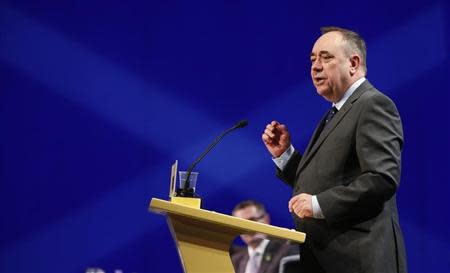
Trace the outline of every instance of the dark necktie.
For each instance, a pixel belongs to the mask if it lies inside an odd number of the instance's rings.
[[[317,132],[314,136],[314,138],[311,144],[311,148],[313,146],[321,134],[324,129],[338,111],[338,109],[337,108],[333,106],[327,113],[325,117],[321,122]]]
[[[338,111],[338,110],[334,105],[328,112],[326,117],[325,119],[324,128],[327,125]]]

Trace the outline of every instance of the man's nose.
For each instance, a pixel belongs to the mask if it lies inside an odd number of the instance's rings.
[[[314,71],[321,71],[323,67],[322,66],[321,62],[318,60],[317,60],[313,62],[312,61],[311,68]]]

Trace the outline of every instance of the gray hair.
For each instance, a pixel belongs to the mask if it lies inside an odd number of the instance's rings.
[[[321,27],[320,30],[322,35],[329,32],[339,32],[342,36],[343,40],[348,46],[347,54],[357,53],[361,58],[361,66],[365,74],[367,74],[366,56],[367,54],[366,44],[363,38],[357,33],[353,31],[339,27],[333,26],[327,26],[325,27]]]
[[[232,212],[233,213],[234,213],[238,210],[246,208],[252,206],[256,207],[258,211],[259,211],[264,214],[266,214],[266,210],[264,205],[261,203],[255,200],[246,200],[237,204],[234,208]]]

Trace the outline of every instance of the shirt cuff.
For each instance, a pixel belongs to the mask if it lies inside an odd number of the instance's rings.
[[[280,170],[284,170],[284,169],[287,164],[287,163],[292,156],[295,150],[292,144],[290,146],[280,157],[276,158],[272,158],[273,161]]]
[[[313,195],[312,198],[312,202],[313,218],[319,219],[323,219],[325,218],[323,214],[317,199],[316,195]]]

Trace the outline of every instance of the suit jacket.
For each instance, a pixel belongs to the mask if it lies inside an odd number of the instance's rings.
[[[377,90],[366,80],[353,93],[319,135],[319,124],[303,156],[296,151],[283,170],[277,170],[277,175],[293,188],[293,195],[304,193],[315,195],[326,219],[305,218],[303,220],[294,215],[297,229],[307,234],[306,242],[301,247],[301,264],[313,271],[318,263],[324,272],[355,272],[376,273],[407,272],[405,250],[397,212],[396,193],[400,180],[400,166],[403,135],[400,117],[394,103],[387,97]]]
[[[298,246],[292,245],[285,241],[277,240],[270,240],[263,254],[261,264],[258,273],[278,273],[280,261],[283,257],[291,255],[298,254]],[[246,248],[242,248],[231,255],[231,259],[236,273],[244,273],[249,257],[247,246]]]

